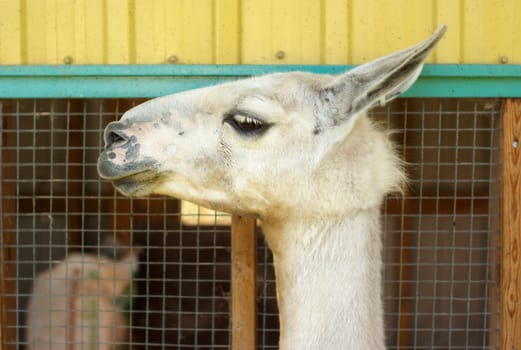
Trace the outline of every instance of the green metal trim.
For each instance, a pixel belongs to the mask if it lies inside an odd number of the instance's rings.
[[[121,98],[134,97],[149,98],[253,76],[277,72],[304,71],[322,74],[339,74],[354,67],[343,65],[54,65],[18,65],[14,66],[0,66],[0,98]],[[521,97],[521,65],[426,65],[419,79],[404,96],[409,97]]]

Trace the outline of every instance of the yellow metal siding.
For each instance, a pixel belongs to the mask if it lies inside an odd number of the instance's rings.
[[[22,42],[20,34],[22,30],[21,27],[22,19],[20,5],[19,1],[5,0],[0,0],[0,64],[12,64],[21,63],[22,59],[21,55],[23,42]]]
[[[0,64],[61,64],[65,62],[76,64],[181,63],[219,63],[357,64],[412,44],[426,37],[441,23],[448,24],[448,32],[430,59],[431,63],[499,63],[502,57],[510,63],[521,63],[521,26],[517,23],[521,15],[521,0],[256,0],[0,0]]]

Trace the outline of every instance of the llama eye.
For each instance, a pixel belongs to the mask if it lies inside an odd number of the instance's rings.
[[[234,113],[227,116],[224,121],[228,123],[233,127],[240,133],[250,135],[255,135],[259,134],[263,132],[267,129],[269,125],[262,121],[256,118],[244,113]]]

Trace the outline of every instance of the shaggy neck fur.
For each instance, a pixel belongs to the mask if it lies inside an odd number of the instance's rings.
[[[264,222],[263,229],[269,243],[274,249],[274,260],[281,328],[280,349],[384,349],[382,309],[380,278],[382,262],[381,257],[381,243],[379,227],[379,208],[374,208],[362,211],[353,216],[322,223],[302,222],[302,218],[285,222],[283,226]],[[293,237],[303,234],[314,236],[305,244],[300,240],[282,248],[277,241],[278,237]]]
[[[284,216],[272,216],[263,221],[263,230],[267,241],[274,254],[274,260],[281,328],[280,348],[285,350],[300,349],[358,349],[377,350],[384,349],[383,309],[381,298],[381,278],[382,260],[381,256],[380,207],[383,198],[387,193],[401,189],[404,179],[400,163],[385,133],[375,127],[366,117],[362,117],[354,124],[350,137],[336,147],[336,152],[324,158],[322,165],[332,177],[324,176],[322,171],[305,190],[299,192],[303,197],[298,199],[302,204],[298,209],[286,211]]]

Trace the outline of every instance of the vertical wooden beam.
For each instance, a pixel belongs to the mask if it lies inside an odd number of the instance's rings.
[[[506,99],[503,115],[503,182],[502,234],[502,299],[501,350],[521,350],[521,226],[521,103],[521,99]]]
[[[256,252],[255,219],[234,216],[232,219],[232,237],[231,241],[232,251],[232,350],[252,350],[256,349],[256,295],[255,291],[256,285],[256,274],[255,270]]]

